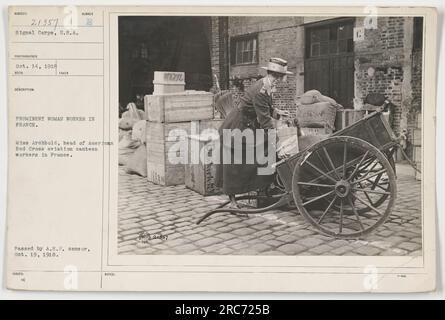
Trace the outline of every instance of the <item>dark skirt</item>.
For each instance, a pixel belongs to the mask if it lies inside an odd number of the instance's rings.
[[[245,156],[246,150],[252,151],[252,148],[256,150],[251,144],[247,144],[243,141],[241,145],[242,149],[242,157],[241,164],[234,164],[234,153],[235,155],[234,143],[229,147],[223,142],[223,129],[229,129],[252,130],[253,134],[255,129],[259,128],[255,118],[249,117],[243,114],[238,108],[234,108],[228,115],[219,130],[219,155],[220,163],[215,165],[216,170],[215,181],[216,186],[222,189],[225,194],[241,194],[253,191],[264,189],[272,183],[274,178],[273,174],[266,175],[262,174],[258,174],[258,168],[267,166],[267,164],[258,164],[256,157],[253,163],[248,163]],[[231,162],[228,164],[223,164],[223,153],[227,151],[230,155]],[[263,150],[267,151],[267,137],[259,141],[255,138],[254,143],[257,147],[259,142],[266,145]],[[277,159],[274,153],[274,161]],[[266,151],[265,156],[268,156]]]

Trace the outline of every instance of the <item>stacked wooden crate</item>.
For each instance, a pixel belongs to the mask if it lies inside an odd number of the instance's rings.
[[[219,137],[217,131],[223,121],[222,119],[207,120],[192,121],[192,134],[189,136],[188,155],[189,162],[185,166],[185,183],[186,187],[206,196],[220,193],[221,191],[215,184],[215,167],[213,161],[217,146],[216,141]]]
[[[185,165],[188,155],[187,151],[188,137],[191,132],[191,121],[208,120],[213,119],[213,94],[207,92],[195,91],[175,91],[181,88],[184,77],[184,73],[165,72],[165,82],[159,81],[159,79],[163,79],[161,74],[157,76],[157,82],[154,82],[155,90],[157,94],[145,96],[144,101],[145,111],[148,119],[147,124],[147,178],[151,182],[165,186],[183,184],[185,183]],[[179,84],[176,87],[174,83],[176,79]],[[156,88],[159,86],[163,88]]]

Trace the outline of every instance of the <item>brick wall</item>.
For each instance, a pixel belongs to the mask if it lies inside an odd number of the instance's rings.
[[[376,92],[385,95],[395,106],[393,128],[396,133],[400,132],[401,127],[406,127],[406,119],[414,123],[407,114],[410,105],[420,104],[421,88],[421,64],[415,61],[420,60],[419,53],[414,53],[411,61],[412,47],[407,39],[412,36],[409,31],[411,27],[410,22],[412,18],[396,17],[379,17],[377,21],[377,29],[365,29],[365,41],[354,42],[355,67],[354,92],[355,97],[354,106],[360,109],[367,94]],[[274,103],[280,108],[294,111],[295,98],[303,92],[304,76],[304,29],[302,17],[228,17],[228,37],[232,37],[254,33],[258,33],[258,64],[239,66],[229,65],[229,73],[230,77],[229,86],[233,93],[236,101],[250,85],[266,72],[259,67],[266,64],[269,58],[273,56],[279,56],[289,61],[289,70],[295,74],[288,77],[288,84],[284,86],[280,85],[274,96]],[[212,17],[212,66],[219,71],[220,55],[218,24],[218,18]],[[360,27],[364,25],[364,17],[356,17],[355,26]]]
[[[216,86],[216,80],[214,76],[213,75],[216,75],[219,80],[220,76],[220,56],[219,52],[220,50],[219,27],[219,17],[212,16],[210,25],[211,31],[211,38],[210,42],[211,58],[213,85],[215,88]]]
[[[302,18],[298,17],[229,17],[229,37],[249,34],[254,33],[258,33],[258,64],[240,66],[230,65],[230,89],[234,92],[235,102],[251,84],[266,74],[266,71],[259,67],[266,65],[270,57],[280,57],[288,61],[288,70],[294,73],[294,75],[288,75],[287,84],[280,84],[277,89],[277,92],[273,94],[274,105],[279,108],[295,112],[295,98],[297,94],[297,87],[296,76],[298,55],[296,53],[303,44],[298,36],[298,27],[302,22]]]
[[[365,29],[365,40],[355,42],[355,107],[360,108],[363,104],[365,97],[370,93],[379,93],[385,95],[395,105],[394,112],[394,116],[392,125],[395,132],[399,132],[402,115],[403,93],[402,85],[404,74],[404,61],[406,53],[404,46],[404,28],[405,18],[401,17],[379,17],[377,21],[377,29]],[[364,26],[364,18],[357,18],[356,22],[356,26]],[[374,71],[374,74],[367,72]]]
[[[414,50],[412,56],[412,79],[411,83],[412,89],[412,104],[410,112],[408,115],[408,136],[407,153],[410,157],[412,159],[417,162],[420,167],[420,158],[419,153],[422,151],[416,146],[421,146],[421,141],[417,137],[421,127],[422,94],[422,50]]]

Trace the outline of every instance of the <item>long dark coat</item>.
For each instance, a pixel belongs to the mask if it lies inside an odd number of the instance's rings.
[[[264,78],[259,80],[248,88],[238,104],[227,116],[225,120],[219,129],[220,143],[220,164],[216,165],[216,185],[221,188],[225,194],[240,194],[265,188],[273,182],[273,175],[258,175],[257,169],[260,165],[256,161],[252,164],[246,163],[246,159],[244,155],[241,164],[233,164],[234,150],[232,142],[232,149],[226,146],[222,139],[224,129],[235,129],[246,130],[265,129],[265,130],[274,128],[273,118],[279,119],[279,117],[272,105],[271,89],[266,79]],[[226,148],[225,152],[230,152],[232,160],[231,164],[222,164],[222,154]],[[268,144],[267,137],[259,140],[255,139],[255,144],[262,143]],[[245,141],[242,145],[243,150],[243,156],[247,147]],[[267,152],[267,146],[263,149]]]

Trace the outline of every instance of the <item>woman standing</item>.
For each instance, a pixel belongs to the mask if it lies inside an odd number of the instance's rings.
[[[223,141],[223,130],[233,130],[238,129],[242,132],[245,130],[251,130],[254,137],[257,137],[256,130],[261,129],[265,130],[264,140],[255,138],[255,145],[254,149],[258,147],[258,143],[267,144],[267,129],[274,129],[274,123],[273,118],[278,119],[287,112],[274,108],[272,104],[272,92],[275,92],[277,83],[281,81],[286,81],[286,74],[293,74],[287,70],[287,61],[280,58],[271,58],[268,63],[267,67],[261,67],[267,71],[267,75],[248,88],[238,104],[229,114],[219,129],[220,143],[220,163],[216,167],[216,185],[222,189],[224,193],[228,195],[231,201],[231,205],[237,207],[235,199],[235,195],[266,188],[273,182],[273,175],[258,175],[258,168],[262,166],[255,160],[253,164],[246,160],[246,152],[254,152],[256,155],[256,151],[249,147],[249,143],[245,141],[241,144],[242,150],[234,150],[237,146],[227,141]],[[242,152],[242,160],[240,164],[234,163],[234,155],[240,152]],[[224,152],[229,153],[231,161],[227,164],[222,162]],[[262,149],[268,151],[267,146]]]

